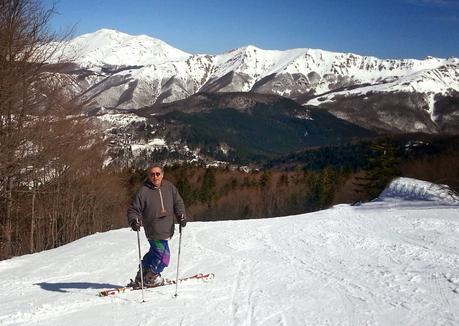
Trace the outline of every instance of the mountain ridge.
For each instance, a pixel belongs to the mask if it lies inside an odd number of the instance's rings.
[[[314,106],[328,111],[340,118],[359,124],[363,127],[383,125],[383,132],[406,132],[449,133],[459,129],[459,110],[455,104],[459,90],[459,59],[427,57],[423,60],[413,59],[380,59],[376,57],[306,48],[283,50],[264,50],[251,45],[230,50],[220,54],[192,54],[175,48],[160,40],[145,35],[133,36],[113,30],[102,29],[96,32],[83,35],[67,42],[62,54],[75,66],[73,72],[78,78],[77,91],[90,108],[101,107],[132,110],[185,99],[196,93],[242,92],[278,95],[292,99],[305,106]],[[377,107],[382,116],[394,114],[394,107],[400,119],[420,119],[416,124],[403,121],[392,127],[390,121],[383,121],[375,114],[366,114],[365,101],[360,100],[368,94],[380,94],[384,97],[408,97],[415,100],[414,104],[392,105],[388,107]],[[354,97],[352,113],[344,112],[340,102]],[[447,109],[436,110],[438,96],[448,97],[441,105],[452,102]],[[411,115],[403,111],[415,110],[417,114]]]

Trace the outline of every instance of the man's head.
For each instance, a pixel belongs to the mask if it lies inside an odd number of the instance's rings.
[[[151,164],[147,170],[149,179],[151,182],[153,184],[158,187],[160,186],[164,175],[162,166],[161,166],[157,164],[153,164],[152,166]]]

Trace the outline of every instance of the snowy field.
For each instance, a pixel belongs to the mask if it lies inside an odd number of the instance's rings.
[[[217,277],[206,283],[184,283],[178,287],[178,297],[174,299],[175,285],[145,291],[146,303],[141,303],[141,291],[134,291],[107,298],[95,296],[101,289],[123,285],[135,275],[138,259],[136,234],[127,228],[93,235],[53,250],[19,257],[0,262],[0,325],[220,325],[459,325],[459,198],[448,195],[442,187],[410,179],[400,179],[384,192],[379,200],[359,206],[339,205],[324,211],[294,216],[253,220],[198,223],[189,223],[182,234],[181,276],[212,271]],[[172,262],[163,275],[175,279],[178,239],[177,235],[171,242]],[[143,235],[141,248],[146,251],[147,245]]]

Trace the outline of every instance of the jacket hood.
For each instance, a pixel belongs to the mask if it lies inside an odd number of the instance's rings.
[[[144,181],[144,186],[148,187],[149,188],[153,189],[157,188],[147,177]]]
[[[151,189],[155,189],[160,188],[156,186],[148,179],[150,178],[146,178],[144,181],[143,185]],[[165,180],[163,178],[161,185],[161,186],[164,185]]]

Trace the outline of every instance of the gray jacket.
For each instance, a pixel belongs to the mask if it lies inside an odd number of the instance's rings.
[[[161,186],[157,187],[148,180],[146,180],[143,185],[134,196],[132,201],[127,211],[127,217],[129,225],[137,218],[142,221],[147,239],[152,240],[165,240],[173,236],[174,230],[174,215],[179,216],[185,213],[185,208],[183,200],[176,188],[172,183],[166,180],[162,180]]]

